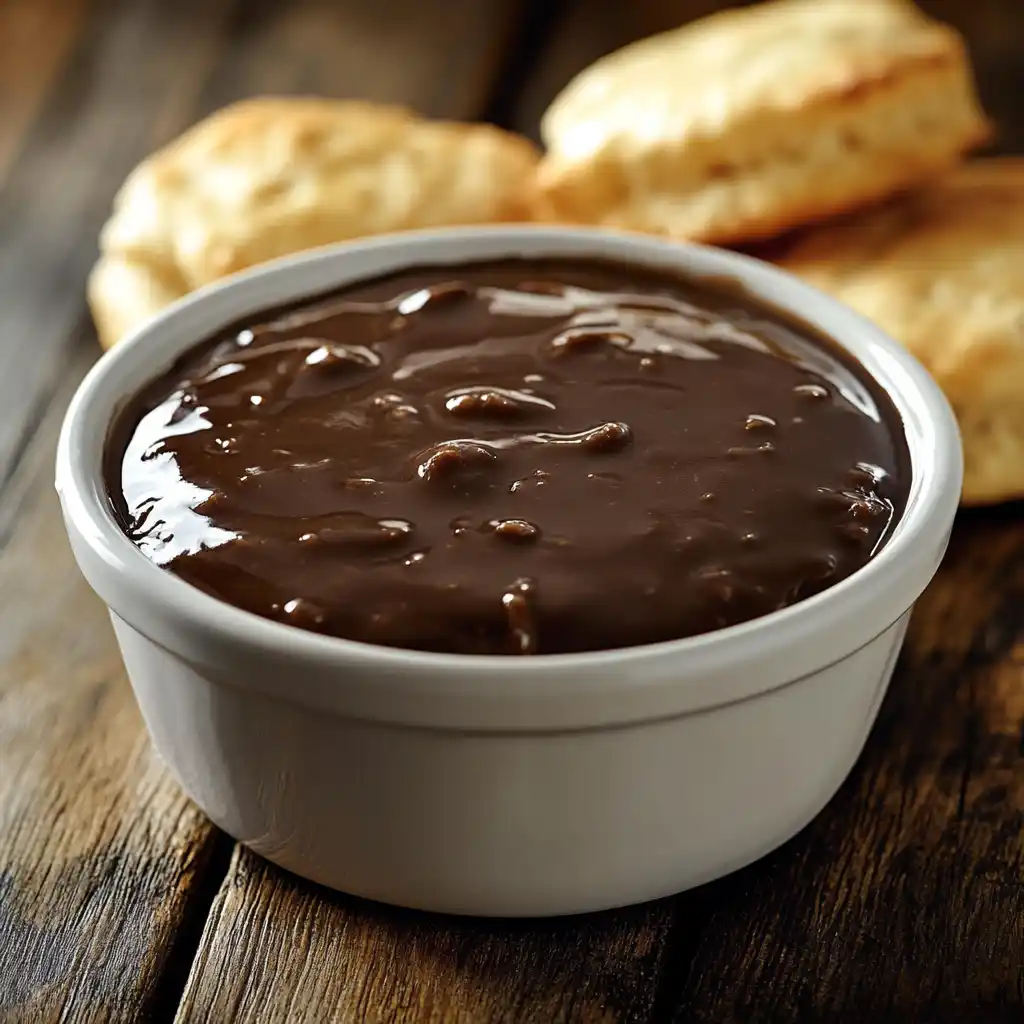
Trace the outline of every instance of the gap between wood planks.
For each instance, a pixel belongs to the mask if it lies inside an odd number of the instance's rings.
[[[226,833],[216,830],[208,861],[198,883],[189,895],[182,917],[183,923],[175,937],[168,953],[163,972],[153,994],[150,1024],[171,1024],[177,1016],[184,990],[215,900],[228,875],[236,843]]]

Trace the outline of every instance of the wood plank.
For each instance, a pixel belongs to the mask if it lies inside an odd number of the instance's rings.
[[[24,4],[4,14],[71,53],[65,65],[52,53],[13,62],[5,72],[19,75],[15,103],[18,151],[9,164],[0,197],[0,410],[0,924],[0,1020],[133,1021],[157,1016],[173,992],[175,951],[203,897],[202,878],[216,864],[217,834],[168,779],[150,751],[102,608],[77,574],[60,525],[52,483],[53,448],[63,408],[75,384],[96,355],[95,339],[85,324],[82,281],[95,249],[95,236],[120,177],[164,132],[182,128],[230,7],[217,2],[177,4],[182,20],[171,24],[159,1],[99,7],[76,35],[72,5]],[[31,43],[21,31],[4,46]]]
[[[60,380],[75,341],[90,348],[95,342],[74,332],[83,315],[83,282],[96,253],[96,236],[109,211],[112,196],[126,173],[148,150],[188,124],[196,95],[223,40],[233,0],[181,0],[170,6],[158,0],[123,0],[97,9],[47,103],[28,132],[0,190],[0,345],[0,489],[8,478]]]
[[[475,120],[486,107],[518,17],[518,0],[445,0],[443,6],[412,0],[382,0],[372,3],[330,0],[249,0],[240,6],[233,26],[231,47],[220,59],[202,99],[206,111],[245,96],[267,92],[365,98],[409,105],[429,116]]]
[[[177,1021],[342,1022],[489,1022],[493,1021],[592,1022],[647,1021],[660,972],[668,906],[661,904],[560,922],[493,923],[409,913],[337,895],[304,883],[240,848],[215,905]],[[227,971],[216,947],[238,949]]]
[[[23,136],[57,76],[83,26],[88,0],[12,0],[0,7],[0,183]]]
[[[838,796],[810,827],[770,858],[713,887],[714,916],[698,947],[692,969],[678,1001],[679,1021],[796,1020],[961,1022],[1024,1020],[1024,652],[1024,507],[1010,506],[1000,511],[962,515],[948,558],[915,612],[904,656],[863,758]]]
[[[148,745],[104,612],[78,573],[63,535],[52,485],[52,456],[62,405],[90,360],[87,355],[68,368],[67,384],[2,498],[6,506],[23,510],[11,540],[0,556],[0,1021],[137,1021],[159,1008],[162,980],[177,936],[190,913],[199,882],[217,848],[214,830],[173,784]]]

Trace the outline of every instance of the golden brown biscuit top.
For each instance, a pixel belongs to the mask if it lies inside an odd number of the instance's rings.
[[[140,165],[125,183],[116,200],[114,215],[103,232],[101,247],[105,253],[172,266],[189,289],[275,256],[348,238],[401,229],[524,217],[522,191],[538,155],[528,141],[490,126],[427,121],[400,107],[359,102],[315,99],[263,98],[242,102],[216,113]]]
[[[925,17],[912,3],[901,0],[777,0],[745,9],[723,11],[686,26],[637,42],[596,62],[573,80],[550,107],[542,123],[543,138],[555,160],[573,163],[642,149],[671,137],[681,145],[720,135],[726,123],[731,130],[770,114],[790,114],[882,81],[908,64],[960,61],[963,47],[954,31]]]

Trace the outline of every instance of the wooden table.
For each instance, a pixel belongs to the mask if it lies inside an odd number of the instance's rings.
[[[606,49],[716,7],[707,0],[668,2],[461,0],[120,0],[0,0],[0,1021],[572,1021],[1024,1021],[1024,514],[1019,506],[961,515],[945,565],[918,608],[892,689],[862,759],[836,798],[810,828],[760,863],[698,891],[642,907],[558,922],[482,923],[401,912],[327,892],[272,867],[216,831],[173,783],[149,747],[102,608],[77,573],[64,538],[51,481],[55,437],[68,397],[98,351],[81,292],[117,184],[141,156],[227,100],[262,91],[303,91],[408,102],[433,115],[491,119],[534,135],[542,106],[571,74]],[[935,0],[927,6],[960,25],[971,42],[989,110],[1003,123],[1003,149],[1024,151],[1024,4],[1019,0]]]

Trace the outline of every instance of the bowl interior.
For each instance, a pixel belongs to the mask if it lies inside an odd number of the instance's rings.
[[[286,645],[293,654],[331,665],[341,660],[390,665],[405,679],[425,667],[444,670],[450,684],[479,675],[485,665],[489,679],[523,679],[544,674],[580,675],[624,663],[686,655],[694,673],[728,659],[725,650],[755,652],[765,669],[755,680],[723,689],[720,697],[769,687],[780,673],[767,671],[776,650],[790,675],[822,662],[823,653],[810,639],[844,622],[861,621],[841,642],[849,651],[877,635],[906,611],[927,581],[924,568],[914,573],[907,558],[916,551],[931,577],[935,549],[943,547],[959,496],[961,469],[958,431],[947,402],[926,372],[908,353],[862,317],[777,268],[738,254],[629,234],[523,226],[412,232],[316,250],[270,263],[192,293],[105,355],[87,376],[70,407],[58,449],[57,482],[79,559],[95,588],[113,605],[112,590],[129,588],[136,596],[124,613],[146,631],[168,618],[271,653]],[[688,639],[621,650],[517,659],[494,656],[440,655],[381,648],[314,634],[266,620],[208,597],[151,563],[123,534],[112,515],[103,482],[103,453],[110,422],[123,403],[192,345],[241,317],[367,278],[413,266],[440,265],[509,257],[598,258],[669,270],[694,278],[729,279],[757,300],[831,338],[852,355],[892,398],[903,424],[911,459],[912,481],[906,509],[881,552],[854,575],[808,600],[750,622]],[[120,577],[104,594],[98,574]],[[801,650],[807,656],[784,658]]]

